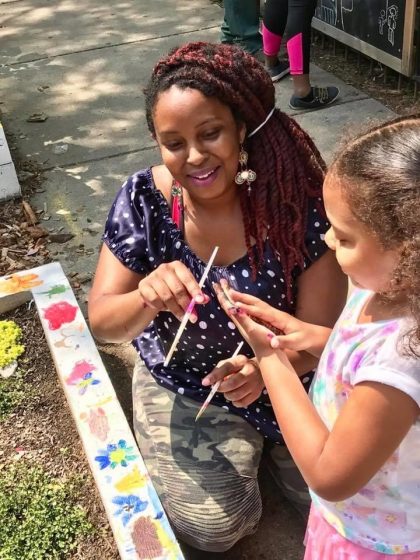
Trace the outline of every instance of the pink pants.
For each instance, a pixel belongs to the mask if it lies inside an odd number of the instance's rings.
[[[404,560],[420,560],[420,551],[411,553],[391,555],[378,552],[362,547],[344,538],[330,525],[325,520],[315,507],[312,505],[305,537],[305,542],[306,548],[304,560],[389,560],[393,559]]]

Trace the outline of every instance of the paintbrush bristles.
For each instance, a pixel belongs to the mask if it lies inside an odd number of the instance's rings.
[[[208,406],[210,402],[219,388],[221,384],[222,380],[218,380],[213,386],[209,394],[196,416],[195,421],[196,422],[204,412]],[[239,353],[244,343],[245,342],[241,341],[235,351],[232,355],[232,358],[236,357]]]

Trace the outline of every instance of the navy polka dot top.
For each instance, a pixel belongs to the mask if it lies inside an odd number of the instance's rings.
[[[210,372],[220,360],[228,358],[233,354],[242,338],[233,323],[220,307],[211,286],[213,282],[225,277],[238,290],[258,297],[275,307],[290,313],[294,312],[293,303],[289,306],[286,299],[285,280],[281,264],[274,255],[268,243],[266,243],[264,265],[260,268],[255,283],[251,278],[251,272],[247,254],[227,267],[213,266],[202,290],[212,299],[204,306],[197,305],[198,321],[194,324],[188,324],[168,367],[164,368],[164,360],[174,338],[180,322],[169,312],[160,312],[155,319],[133,343],[140,356],[158,383],[167,389],[200,402],[204,401],[209,392],[209,388],[200,386],[202,378]],[[151,168],[137,172],[126,181],[117,195],[109,213],[103,238],[108,247],[124,266],[141,275],[147,275],[162,263],[178,260],[184,263],[199,281],[207,264],[197,257],[184,241],[180,230],[173,220],[166,200],[161,191],[154,186]],[[259,400],[245,408],[235,408],[221,393],[217,393],[211,403],[245,418],[265,437],[277,443],[282,443],[282,438],[265,389]],[[310,200],[306,241],[308,256],[305,260],[305,269],[328,249],[323,240],[325,232],[329,226],[325,218],[318,214],[314,200]],[[245,342],[240,352],[250,357],[254,354]],[[295,270],[292,288],[295,294],[299,269]],[[302,382],[310,382],[309,374]]]

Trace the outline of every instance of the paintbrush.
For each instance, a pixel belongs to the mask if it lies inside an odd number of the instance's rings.
[[[169,351],[164,362],[164,367],[167,367],[172,357],[175,352],[180,339],[185,328],[190,318],[196,302],[193,297],[182,319],[179,327]],[[216,246],[213,251],[201,278],[199,282],[199,287],[202,288],[217,254],[220,247]]]
[[[196,416],[195,421],[197,421],[204,412],[208,406],[210,402],[219,388],[222,381],[223,380],[219,380],[213,385],[211,390],[205,401],[198,412]],[[245,342],[241,341],[232,356],[232,358],[237,356],[239,353],[244,343]]]

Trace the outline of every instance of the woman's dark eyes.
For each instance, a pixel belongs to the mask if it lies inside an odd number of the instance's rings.
[[[221,129],[217,128],[219,129],[213,129],[202,133],[201,135],[204,140],[212,140],[218,138],[219,135],[221,131]],[[165,143],[165,147],[169,150],[171,151],[175,151],[180,149],[183,147],[184,143],[180,141],[169,142]]]
[[[219,135],[220,131],[220,129],[213,129],[215,130],[208,131],[203,134],[204,138],[209,139],[215,138]]]

